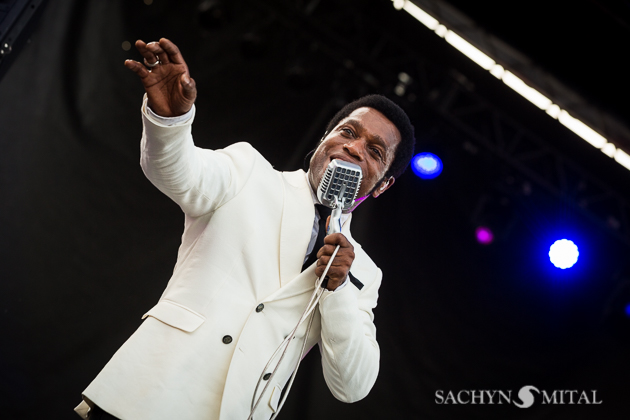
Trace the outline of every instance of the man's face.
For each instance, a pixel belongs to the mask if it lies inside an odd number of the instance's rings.
[[[355,110],[338,124],[324,139],[319,145],[312,157],[310,163],[310,180],[313,188],[317,188],[325,172],[327,165],[334,159],[338,159],[356,164],[361,167],[363,175],[357,200],[359,202],[371,195],[376,198],[394,184],[394,178],[382,179],[393,161],[397,146],[400,142],[400,132],[393,123],[378,111],[372,108],[363,107]]]

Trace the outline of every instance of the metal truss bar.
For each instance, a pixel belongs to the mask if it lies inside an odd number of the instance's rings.
[[[534,86],[561,107],[568,110],[577,117],[595,128],[608,139],[612,139],[624,149],[630,150],[630,129],[625,122],[588,104],[586,100],[548,73],[533,65],[530,59],[504,42],[480,28],[475,22],[449,4],[444,0],[408,0],[416,4],[449,27],[455,29],[459,35],[496,60],[498,64],[514,72],[520,77]]]
[[[618,193],[584,171],[574,163],[569,161],[557,151],[549,146],[540,138],[474,94],[464,89],[454,80],[451,87],[444,92],[444,100],[438,109],[445,119],[483,145],[497,156],[505,161],[549,192],[566,202],[627,245],[630,245],[630,231],[627,218],[630,213],[630,203]],[[517,139],[529,141],[531,149],[523,153],[517,153],[514,147],[503,148],[503,133],[497,135],[497,131],[482,133],[468,121],[472,119],[477,124],[482,125],[486,124],[496,126],[497,123],[504,123],[516,129],[518,134]],[[536,170],[535,165],[529,163],[535,158],[547,158],[553,167],[552,172],[556,179],[546,177]],[[478,109],[477,114],[465,113],[467,119],[462,118],[463,113],[457,108],[458,98],[465,95],[465,110]],[[601,202],[606,208],[605,214],[592,210],[590,205]],[[568,181],[571,177],[574,185],[582,188],[573,189]],[[579,192],[593,189],[598,192],[593,194]],[[469,105],[472,102],[477,102],[478,106]]]

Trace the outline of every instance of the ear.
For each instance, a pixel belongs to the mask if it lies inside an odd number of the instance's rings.
[[[382,181],[382,182],[378,188],[373,191],[371,195],[375,198],[379,196],[393,185],[395,181],[395,177],[389,177],[386,181]]]

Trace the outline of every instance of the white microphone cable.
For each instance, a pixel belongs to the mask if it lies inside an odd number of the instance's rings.
[[[342,211],[351,209],[360,187],[362,176],[362,170],[358,165],[338,159],[334,159],[329,163],[317,189],[317,197],[321,204],[333,209],[330,220],[328,234],[341,232],[340,220]],[[298,360],[276,411],[269,420],[273,420],[279,413],[287,397],[302,359],[314,317],[314,311],[324,291],[321,286],[341,246],[337,245],[323,273],[316,282],[315,287],[308,304],[299,319],[297,324],[291,332],[280,344],[272,355],[261,373],[253,394],[250,413],[247,420],[252,420],[255,411],[278,370],[298,329],[306,318],[310,316]],[[256,396],[261,382],[269,367],[280,351],[283,351],[271,374],[257,399]],[[315,248],[312,252],[318,252]]]
[[[275,412],[269,420],[273,420],[279,413],[287,397],[304,354],[306,345],[314,317],[314,311],[325,289],[321,287],[322,283],[325,278],[340,247],[341,246],[337,245],[323,273],[316,282],[315,287],[310,299],[297,324],[291,332],[277,348],[262,371],[256,386],[252,400],[251,410],[247,420],[251,420],[256,409],[280,366],[280,365],[286,354],[291,342],[295,337],[296,332],[305,319],[310,314],[309,322],[305,334],[298,360],[287,386],[286,390]],[[256,394],[267,369],[283,346],[284,346],[281,356],[266,383],[257,400]]]

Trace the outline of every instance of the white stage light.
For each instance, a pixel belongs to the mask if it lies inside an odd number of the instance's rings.
[[[559,117],[559,122],[595,147],[601,149],[608,142],[605,138],[596,132],[581,121],[569,115],[567,111],[561,110]]]
[[[529,86],[522,80],[509,71],[505,71],[502,78],[505,84],[527,99],[541,109],[546,110],[552,105],[552,101],[536,90]]]
[[[549,257],[552,264],[558,268],[564,269],[572,267],[577,262],[579,255],[578,247],[571,241],[566,239],[562,239],[554,242],[549,251]]]
[[[561,110],[559,106],[555,104],[552,104],[552,105],[548,107],[546,111],[548,115],[550,115],[552,118],[557,119],[560,114]]]
[[[630,156],[622,150],[621,149],[617,149],[614,156],[615,161],[616,161],[620,164],[626,168],[630,170]]]
[[[440,25],[437,26],[434,32],[439,36],[443,38],[445,36],[448,31],[446,27],[445,26],[440,24]]]
[[[438,20],[432,17],[410,1],[405,1],[402,8],[419,21],[430,29],[435,30],[439,24]]]
[[[449,30],[446,33],[445,37],[446,41],[484,69],[489,70],[495,65],[495,61],[465,40],[455,33]]]
[[[608,156],[612,158],[615,155],[616,151],[616,147],[611,143],[606,143],[601,149],[602,152]]]
[[[400,72],[398,76],[399,81],[405,84],[407,84],[411,83],[412,79],[411,78],[407,73],[403,72]]]
[[[496,64],[490,69],[490,73],[494,76],[499,79],[501,79],[505,71],[505,69],[500,65]]]

